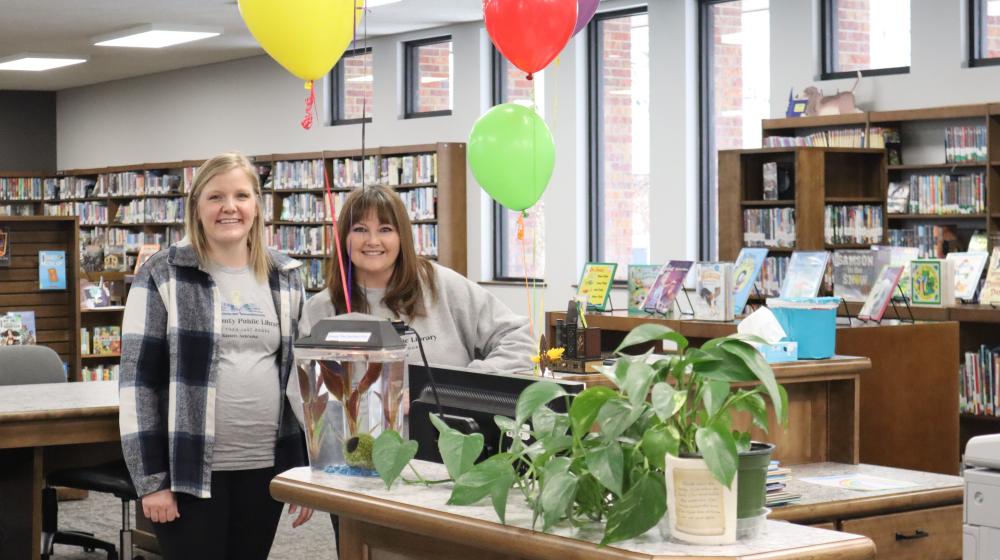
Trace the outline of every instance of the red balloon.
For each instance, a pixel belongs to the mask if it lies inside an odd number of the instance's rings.
[[[530,75],[546,67],[561,51],[572,35],[577,19],[577,0],[486,0],[484,6],[484,19],[487,30],[494,44],[507,60]]]

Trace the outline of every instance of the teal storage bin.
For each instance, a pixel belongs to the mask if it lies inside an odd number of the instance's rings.
[[[767,304],[785,331],[788,339],[798,342],[798,359],[823,359],[832,357],[835,352],[836,322],[836,311],[841,299],[837,297],[817,297],[815,298],[768,298]]]

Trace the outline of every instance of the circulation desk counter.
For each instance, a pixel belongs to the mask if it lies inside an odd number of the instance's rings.
[[[807,558],[813,560],[843,560],[875,558],[875,548],[872,541],[862,536],[776,521],[767,521],[766,535],[724,546],[694,546],[667,542],[655,529],[638,538],[604,547],[597,547],[602,531],[596,524],[578,529],[562,524],[550,534],[531,530],[532,513],[518,492],[510,492],[506,514],[507,525],[499,523],[489,499],[472,506],[446,506],[451,489],[450,483],[428,487],[397,482],[388,491],[381,479],[349,477],[329,474],[303,467],[284,472],[271,481],[271,493],[276,499],[339,514],[341,531],[340,560],[418,559],[423,560],[536,560],[557,559],[591,560],[620,559],[641,560],[710,558],[717,560],[728,558],[770,560]],[[427,479],[448,478],[444,465],[416,461],[416,469]]]
[[[869,358],[872,366],[860,374],[860,462],[893,467],[955,475],[959,468],[959,330],[956,321],[857,327],[838,326],[836,334],[836,353]],[[736,333],[737,322],[716,322],[666,318],[662,316],[630,315],[623,310],[606,313],[590,313],[586,315],[589,326],[601,328],[602,351],[611,352],[633,327],[646,323],[663,324],[682,334],[696,347],[708,339]],[[546,312],[549,340],[553,340],[555,320],[565,318],[565,312]]]

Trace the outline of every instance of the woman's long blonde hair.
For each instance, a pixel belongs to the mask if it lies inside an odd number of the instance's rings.
[[[398,233],[400,241],[399,253],[383,299],[386,307],[396,314],[410,319],[426,314],[423,303],[424,289],[428,290],[432,297],[436,296],[436,284],[431,263],[415,253],[411,222],[405,207],[397,193],[385,186],[367,186],[356,190],[348,196],[339,214],[337,226],[345,266],[351,266],[347,246],[347,238],[353,226],[371,213],[375,215],[379,222],[392,225]],[[346,298],[341,281],[339,259],[332,248],[327,269],[326,282],[336,313],[346,313]],[[352,274],[350,283],[352,311],[365,313],[370,312],[365,294],[357,279],[357,274]]]
[[[198,200],[206,184],[218,175],[237,169],[245,173],[252,186],[256,203],[255,217],[248,236],[249,264],[259,282],[266,280],[272,264],[266,245],[264,230],[264,218],[261,191],[257,173],[252,163],[244,156],[237,152],[228,152],[214,156],[199,167],[195,175],[193,184],[187,198],[185,213],[185,225],[186,233],[202,265],[207,265],[210,261],[208,250],[208,244],[203,227],[198,216]]]

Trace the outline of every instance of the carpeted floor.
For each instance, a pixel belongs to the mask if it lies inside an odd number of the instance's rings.
[[[269,558],[271,560],[336,560],[333,531],[329,515],[318,511],[308,523],[295,529],[291,527],[293,517],[284,512]],[[121,521],[121,502],[112,495],[92,492],[87,499],[76,501],[65,501],[59,503],[59,527],[93,532],[100,538],[117,544]],[[107,557],[101,551],[86,554],[80,548],[56,545],[54,558],[61,560],[103,560]],[[160,556],[148,555],[145,560],[160,560]]]

